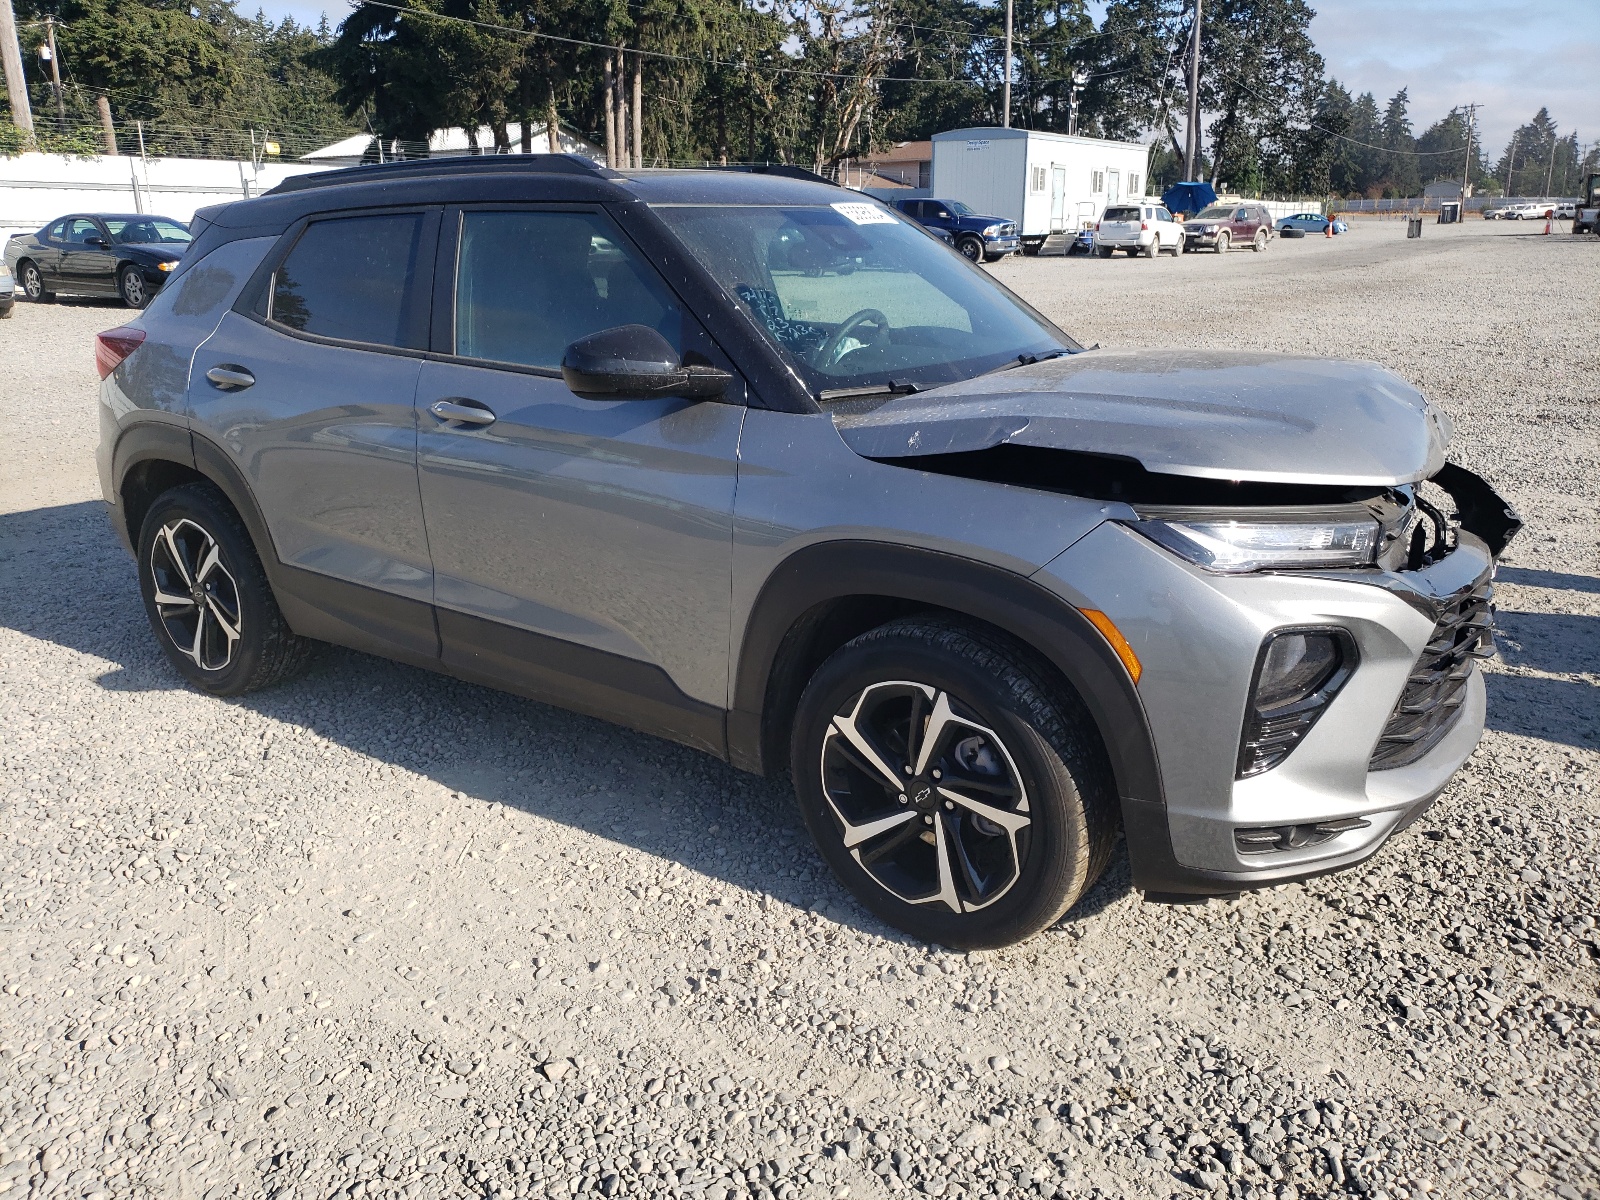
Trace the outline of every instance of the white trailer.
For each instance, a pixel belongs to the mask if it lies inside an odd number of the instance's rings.
[[[932,137],[931,198],[960,200],[981,214],[1003,217],[1018,224],[1024,254],[1036,254],[1048,234],[1073,232],[1097,221],[1106,204],[1143,196],[1148,179],[1148,145],[1001,127],[977,127],[940,132]]]

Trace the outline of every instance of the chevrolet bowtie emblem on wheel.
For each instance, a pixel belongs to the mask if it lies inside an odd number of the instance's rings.
[[[919,804],[927,800],[931,793],[931,788],[924,787],[917,792],[913,798],[915,803]]]

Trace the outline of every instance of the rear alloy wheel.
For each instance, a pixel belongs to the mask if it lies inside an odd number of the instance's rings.
[[[1259,253],[1266,248],[1268,241],[1268,236],[1265,230],[1258,230],[1253,239],[1252,244],[1252,250]]]
[[[123,301],[129,308],[142,309],[150,302],[150,291],[141,271],[134,265],[123,266],[118,275],[118,290]]]
[[[959,252],[970,261],[977,263],[984,259],[984,246],[982,241],[974,236],[968,235],[958,239],[956,245]]]
[[[1218,235],[1215,249],[1215,253],[1220,254],[1225,254],[1230,250],[1231,240],[1230,234],[1226,231],[1222,231]]]
[[[139,580],[149,620],[168,658],[187,681],[212,695],[231,696],[268,686],[296,673],[308,659],[312,644],[292,633],[283,619],[245,526],[217,488],[206,482],[176,487],[157,498],[146,515],[139,539]]]
[[[804,819],[823,856],[844,884],[878,917],[920,939],[960,948],[992,947],[1021,940],[1053,924],[1096,880],[1109,856],[1115,825],[1114,789],[1093,722],[1077,700],[1026,667],[1023,649],[984,631],[933,618],[905,618],[860,636],[832,655],[809,684],[797,712],[791,766]]]
[[[20,275],[24,293],[31,302],[47,303],[53,301],[54,297],[45,287],[41,271],[35,263],[30,261],[22,263]]]
[[[1156,239],[1142,248],[1141,252],[1145,258],[1150,259],[1156,258],[1160,250],[1159,239]]]

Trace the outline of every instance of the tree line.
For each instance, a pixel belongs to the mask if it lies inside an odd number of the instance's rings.
[[[524,148],[549,127],[564,127],[602,147],[618,165],[768,161],[833,173],[843,162],[953,127],[1002,124],[1005,71],[1002,6],[962,0],[364,0],[336,28],[242,16],[232,0],[18,0],[25,67],[41,147],[92,153],[102,144],[97,107],[102,96],[111,104],[119,149],[157,154],[258,154],[269,138],[285,158],[356,132],[416,151],[434,129],[463,127],[485,152]],[[1568,194],[1587,170],[1600,169],[1600,151],[1561,131],[1544,108],[1494,157],[1475,137],[1468,153],[1468,113],[1456,108],[1417,133],[1405,88],[1383,104],[1330,78],[1308,32],[1314,10],[1303,0],[1207,0],[1202,27],[1200,175],[1239,193],[1409,197],[1433,180],[1467,178],[1479,193]],[[1017,127],[1153,142],[1151,185],[1176,181],[1182,171],[1191,0],[1112,0],[1097,24],[1083,0],[1015,0],[1010,117]],[[58,95],[38,51],[53,20],[63,85]]]

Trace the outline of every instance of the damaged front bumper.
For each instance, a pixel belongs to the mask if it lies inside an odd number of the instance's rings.
[[[1483,731],[1486,692],[1476,659],[1492,651],[1492,578],[1495,561],[1521,523],[1482,479],[1451,464],[1432,479],[1453,497],[1457,513],[1438,541],[1398,568],[1217,575],[1180,560],[1113,522],[1098,527],[1034,577],[1078,605],[1108,613],[1144,665],[1139,687],[1158,755],[1162,796],[1123,796],[1122,809],[1135,886],[1154,899],[1179,899],[1231,893],[1343,869],[1361,862],[1426,810],[1473,751]],[[1357,649],[1358,665],[1312,728],[1279,765],[1254,776],[1238,778],[1238,750],[1260,649],[1274,632],[1305,628],[1342,630]]]

